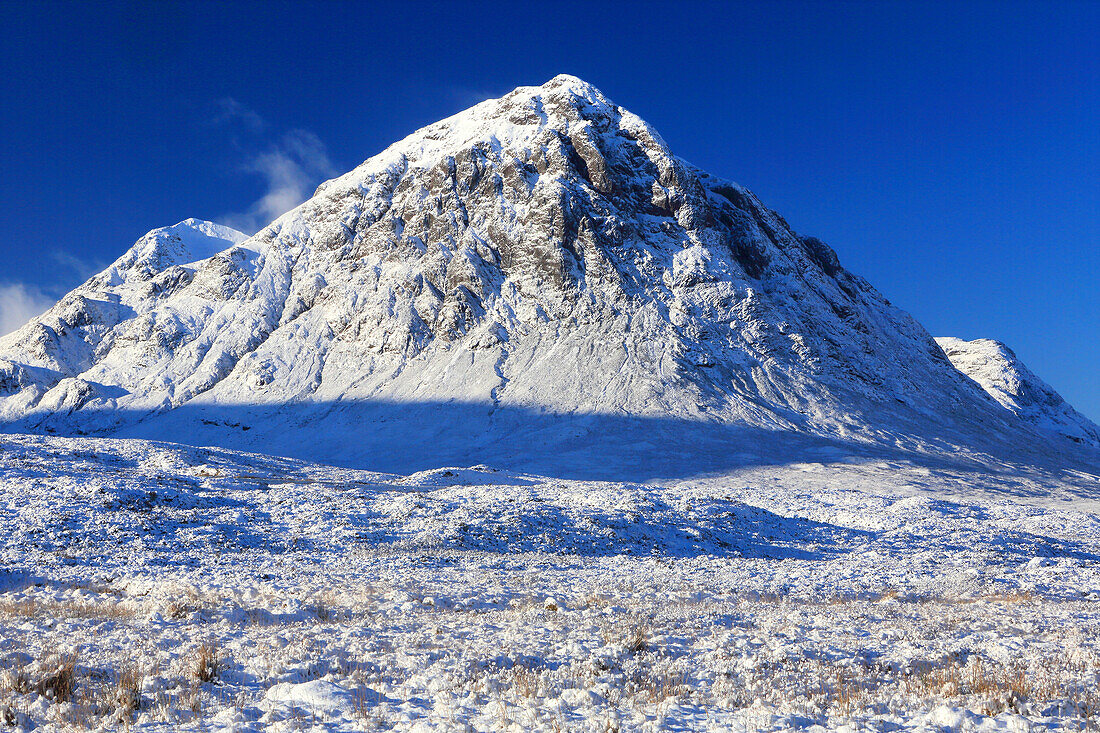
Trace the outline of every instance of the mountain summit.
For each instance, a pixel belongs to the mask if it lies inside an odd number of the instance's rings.
[[[670,453],[706,464],[783,436],[920,450],[1032,440],[1033,430],[958,371],[922,327],[840,263],[834,251],[818,239],[799,235],[748,190],[679,160],[651,126],[576,77],[562,75],[539,87],[524,87],[427,126],[318,189],[313,197],[251,237],[193,219],[147,235],[117,262],[20,330],[0,340],[0,418],[12,429],[135,435],[245,447],[373,467],[414,466],[427,454],[440,461],[516,460],[516,455],[630,452],[632,462]]]

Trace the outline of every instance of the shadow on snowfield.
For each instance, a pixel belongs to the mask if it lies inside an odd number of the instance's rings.
[[[0,431],[143,438],[202,446],[216,446],[403,475],[448,466],[486,466],[562,479],[644,481],[715,475],[746,467],[780,465],[806,461],[907,460],[933,469],[998,471],[1002,460],[1005,475],[1016,472],[1018,464],[1042,465],[1059,470],[1076,466],[1095,474],[1100,454],[1070,446],[1048,445],[1037,439],[1036,444],[1007,447],[994,441],[967,454],[952,447],[967,444],[964,436],[938,435],[921,438],[928,426],[900,424],[902,432],[868,434],[866,441],[815,436],[801,430],[764,429],[705,420],[616,414],[553,413],[542,409],[467,402],[340,401],[257,405],[183,405],[165,413],[151,414],[92,408],[0,425]],[[1095,457],[1095,465],[1081,462]]]

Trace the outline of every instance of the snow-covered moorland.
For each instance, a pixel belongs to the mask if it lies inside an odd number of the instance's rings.
[[[635,484],[551,479],[482,467],[439,469],[407,476],[367,473],[224,450],[132,441],[18,436],[0,442],[3,566],[0,582],[0,716],[9,725],[38,730],[129,727],[145,730],[765,730],[826,728],[858,730],[1076,730],[1097,726],[1100,678],[1100,534],[1095,475],[1010,467],[977,471],[911,462],[827,457],[823,462],[747,467],[722,477]]]

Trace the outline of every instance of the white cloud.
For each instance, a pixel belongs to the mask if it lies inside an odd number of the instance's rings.
[[[264,183],[264,193],[244,211],[229,213],[218,218],[220,222],[246,233],[254,233],[284,213],[306,200],[321,181],[337,174],[330,160],[325,146],[317,136],[306,130],[294,129],[282,135],[275,143],[263,148],[256,147],[257,141],[267,136],[270,126],[258,113],[230,96],[216,101],[216,108],[211,117],[211,122],[241,132],[241,136],[234,135],[233,144],[245,155],[245,162],[235,167],[234,172],[259,176]]]
[[[82,282],[105,269],[107,264],[98,260],[91,261],[82,259],[66,252],[56,250],[50,253],[50,257],[63,269],[71,272]]]
[[[244,212],[232,213],[221,217],[221,221],[227,225],[247,233],[254,233],[287,211],[306,200],[321,181],[337,173],[328,156],[325,146],[316,135],[304,130],[292,130],[283,136],[277,144],[255,156],[245,164],[244,170],[262,177],[265,182],[265,193]]]
[[[54,305],[55,299],[49,296],[36,286],[19,283],[0,283],[0,335],[4,335],[18,329],[32,318],[41,314]]]

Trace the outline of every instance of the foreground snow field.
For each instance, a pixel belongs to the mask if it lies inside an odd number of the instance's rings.
[[[1100,476],[1015,467],[981,470],[824,454],[821,462],[746,468],[721,477],[636,484],[560,480],[477,467],[440,469],[404,477],[355,471],[237,452],[134,441],[13,435],[0,441],[0,533],[4,562],[0,577],[0,719],[21,729],[118,728],[149,730],[771,730],[824,728],[858,730],[1095,730],[1100,703]]]

